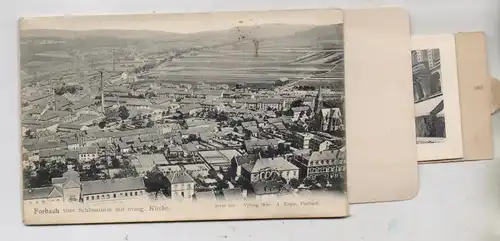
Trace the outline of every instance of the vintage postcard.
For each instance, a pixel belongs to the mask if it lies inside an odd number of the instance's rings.
[[[346,180],[345,116],[343,14],[339,9],[279,11],[53,17],[25,18],[20,21],[21,104],[24,223],[30,225],[51,224],[250,219],[334,217],[348,216]]]
[[[424,161],[448,159],[456,159],[463,158],[461,117],[458,84],[458,78],[455,48],[455,39],[453,34],[446,35],[418,36],[412,38],[412,59],[413,83],[415,107],[415,119],[416,137],[419,161]]]

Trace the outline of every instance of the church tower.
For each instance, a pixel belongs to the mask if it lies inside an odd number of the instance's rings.
[[[314,113],[317,114],[320,112],[323,106],[323,97],[321,91],[321,86],[320,86],[316,97],[314,101]]]

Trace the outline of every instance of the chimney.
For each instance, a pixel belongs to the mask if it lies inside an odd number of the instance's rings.
[[[104,91],[103,86],[104,88],[103,79],[103,73],[104,72],[100,71],[100,80],[101,96],[101,109],[103,114],[105,112],[104,107],[104,101],[105,103],[104,96]]]

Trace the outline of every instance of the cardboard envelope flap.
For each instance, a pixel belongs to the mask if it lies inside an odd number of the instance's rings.
[[[455,35],[457,64],[459,83],[460,102],[462,125],[463,151],[463,160],[484,160],[493,158],[492,126],[491,113],[492,89],[491,78],[488,72],[484,32],[468,32],[466,33],[458,33]]]
[[[410,24],[408,14],[400,8],[387,8],[344,10],[345,37],[346,109],[346,124],[347,169],[348,194],[350,203],[359,203],[393,201],[403,200],[412,198],[416,195],[418,188],[417,157],[415,143],[414,109],[411,73],[410,42]]]
[[[492,97],[492,114],[498,112],[496,111],[500,110],[500,81],[494,78],[491,78]]]

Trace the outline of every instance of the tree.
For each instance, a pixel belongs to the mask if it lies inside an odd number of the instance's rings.
[[[127,168],[130,166],[130,161],[128,160],[123,160],[123,165],[126,169]]]
[[[164,190],[167,190],[169,185],[169,181],[168,180],[161,171],[156,168],[151,171],[148,171],[145,176],[144,181],[146,188],[146,192],[151,192],[158,193]]]
[[[190,142],[199,141],[202,139],[197,135],[199,134],[190,134],[188,137],[187,141]]]
[[[222,112],[218,114],[216,120],[218,122],[223,122],[228,120],[229,119],[226,113],[224,112]]]
[[[27,129],[25,133],[24,133],[26,137],[30,139],[33,138],[33,134],[35,134],[30,130],[32,129]]]
[[[285,144],[286,143],[280,143],[279,142],[278,147],[277,153],[280,155],[286,154],[287,152],[287,148]]]
[[[153,121],[149,120],[146,125],[146,127],[150,128],[154,126],[155,123]]]
[[[23,187],[25,188],[29,188],[31,187],[32,175],[33,171],[31,167],[27,167],[23,169]]]
[[[102,121],[98,123],[98,126],[102,129],[104,129],[106,126],[106,122],[104,121]]]
[[[95,162],[93,159],[90,164],[90,168],[87,170],[86,170],[84,174],[85,174],[86,178],[83,179],[90,180],[96,180],[100,179],[99,175],[101,172],[97,167]]]
[[[106,159],[101,159],[100,161],[100,165],[107,167],[108,165],[108,163]]]
[[[135,167],[128,167],[119,171],[118,173],[114,174],[113,178],[117,179],[118,178],[136,177],[138,177],[138,173]]]
[[[308,117],[311,117],[312,115],[312,110],[310,109],[308,109],[306,113],[307,118]]]
[[[111,166],[114,168],[119,168],[120,166],[120,161],[115,157],[114,156],[111,160]]]
[[[304,185],[307,187],[310,187],[314,185],[314,184],[313,180],[309,179],[305,179],[304,181]]]
[[[216,189],[219,190],[221,190],[229,188],[229,184],[225,181],[222,181],[218,182]]]
[[[260,152],[262,157],[265,158],[269,158],[276,157],[277,152],[274,147],[269,147],[265,150],[261,150],[261,152]]]
[[[28,170],[23,170],[23,175],[28,175],[24,177],[28,178],[30,175],[30,179],[24,179],[29,182],[29,187],[34,188],[46,186],[52,184],[52,178],[61,177],[63,173],[67,171],[67,166],[62,163],[53,161],[53,162],[48,163],[45,161],[41,161],[42,165],[41,164],[36,172],[36,177],[31,178],[31,172]]]
[[[299,118],[301,118],[305,115],[305,111],[303,109],[299,114]]]
[[[250,140],[251,138],[252,132],[250,131],[245,129],[244,132],[245,136],[244,137],[245,140]]]
[[[304,101],[302,99],[298,99],[293,101],[292,102],[290,106],[293,107],[298,107],[302,106]]]
[[[291,108],[283,112],[283,115],[288,116],[293,116],[294,114],[293,110]]]
[[[123,120],[127,119],[130,115],[129,110],[124,106],[120,106],[118,110],[118,114],[121,119]]]
[[[296,189],[300,186],[300,182],[297,180],[299,179],[293,178],[289,181],[289,185],[294,189]]]
[[[118,116],[118,112],[114,109],[108,109],[106,110],[105,111],[105,121],[109,122],[114,121],[116,120]]]
[[[322,187],[326,187],[328,181],[327,180],[325,176],[323,175],[317,175],[315,179],[317,183],[319,183]]]

